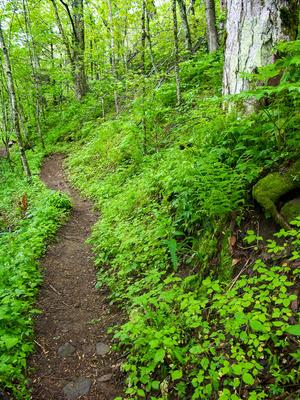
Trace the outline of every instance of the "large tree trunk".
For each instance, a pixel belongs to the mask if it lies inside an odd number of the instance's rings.
[[[223,79],[223,92],[225,95],[230,94],[235,94],[249,89],[249,81],[241,76],[242,72],[251,73],[255,72],[257,68],[274,62],[275,56],[272,50],[277,43],[282,40],[295,40],[297,32],[299,4],[298,0],[227,0],[227,22],[226,27],[227,33],[224,70]]]
[[[14,128],[19,148],[20,156],[24,172],[30,181],[31,179],[31,173],[28,162],[26,156],[21,133],[17,101],[12,71],[9,54],[5,43],[4,36],[2,30],[1,21],[0,23],[0,46],[2,50],[3,54],[3,62],[5,73],[7,80],[7,88],[10,101],[11,113]]]
[[[211,53],[215,52],[218,48],[218,37],[216,25],[216,17],[215,4],[214,0],[205,0],[206,16],[207,33],[208,47],[210,53]]]

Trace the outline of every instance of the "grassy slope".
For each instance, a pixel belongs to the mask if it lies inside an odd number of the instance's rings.
[[[101,211],[101,219],[96,225],[91,239],[99,268],[98,284],[110,287],[112,299],[128,310],[129,320],[117,333],[120,343],[130,352],[123,369],[128,373],[128,397],[166,398],[176,396],[183,398],[253,399],[279,396],[289,390],[285,385],[297,383],[297,362],[288,355],[293,340],[283,334],[293,313],[289,307],[294,298],[288,288],[294,285],[300,270],[276,268],[281,256],[269,256],[268,262],[261,261],[252,269],[252,278],[242,275],[233,289],[228,292],[232,269],[228,245],[229,227],[231,219],[240,220],[244,209],[249,206],[249,194],[251,185],[262,172],[288,157],[293,158],[295,154],[295,136],[291,130],[284,155],[277,146],[272,123],[262,114],[242,118],[222,112],[219,99],[220,63],[212,58],[204,61],[200,59],[182,65],[182,75],[184,106],[176,110],[173,83],[165,83],[162,87],[148,90],[145,101],[147,136],[143,138],[141,100],[138,96],[126,111],[117,118],[104,122],[98,115],[98,103],[91,97],[77,109],[75,105],[61,114],[59,123],[52,132],[52,137],[58,140],[76,141],[70,147],[70,173],[74,184],[96,201]],[[292,239],[286,239],[288,251],[283,257],[296,250],[297,244],[291,245]],[[146,145],[147,155],[142,152]],[[297,235],[296,231],[286,236]]]
[[[28,156],[34,176],[31,185],[26,181],[17,166],[14,172],[9,170],[6,161],[0,159],[0,298],[0,398],[2,389],[8,390],[14,394],[15,398],[25,399],[28,395],[24,373],[26,366],[26,358],[33,349],[33,315],[38,311],[34,309],[34,302],[41,279],[41,274],[38,267],[38,260],[43,254],[47,243],[54,235],[66,214],[70,204],[68,199],[46,188],[38,178],[39,165],[43,156],[43,152],[36,152]],[[21,205],[21,200],[25,193],[28,203],[28,207]]]

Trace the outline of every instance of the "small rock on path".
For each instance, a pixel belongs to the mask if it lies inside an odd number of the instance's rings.
[[[74,381],[67,384],[63,389],[64,394],[68,400],[75,400],[82,396],[83,396],[89,393],[91,386],[92,382],[90,378],[80,377]]]
[[[74,354],[76,350],[74,346],[68,342],[63,345],[59,347],[58,351],[58,355],[61,357],[65,358],[70,356]]]
[[[110,352],[111,349],[110,348],[107,344],[99,342],[99,343],[96,344],[96,353],[99,355],[103,356]]]

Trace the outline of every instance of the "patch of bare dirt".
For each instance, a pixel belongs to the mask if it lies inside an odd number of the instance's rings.
[[[59,231],[56,242],[51,245],[41,263],[44,275],[44,282],[40,291],[37,306],[43,313],[36,318],[35,325],[36,351],[29,361],[29,368],[33,371],[30,375],[30,382],[33,389],[32,396],[33,400],[87,399],[92,400],[111,400],[122,393],[122,376],[120,369],[121,355],[111,350],[112,339],[107,333],[107,328],[122,321],[122,313],[108,304],[106,294],[95,290],[96,274],[93,264],[91,248],[85,242],[97,217],[91,202],[81,197],[69,184],[63,171],[64,155],[56,154],[47,158],[42,166],[41,179],[51,188],[68,194],[72,197],[73,207],[69,220]]]

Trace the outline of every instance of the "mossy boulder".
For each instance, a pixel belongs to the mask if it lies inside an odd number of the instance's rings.
[[[276,203],[280,198],[289,192],[300,187],[300,160],[297,160],[294,164],[283,173],[275,172],[268,175],[257,182],[252,191],[253,197],[263,208],[268,215],[272,216],[275,221],[284,228],[289,229],[290,227],[286,218],[277,210]]]
[[[283,217],[284,217],[286,221],[290,222],[295,219],[296,219],[296,217],[300,216],[300,198],[296,198],[284,204],[284,206],[282,207],[280,212]]]

